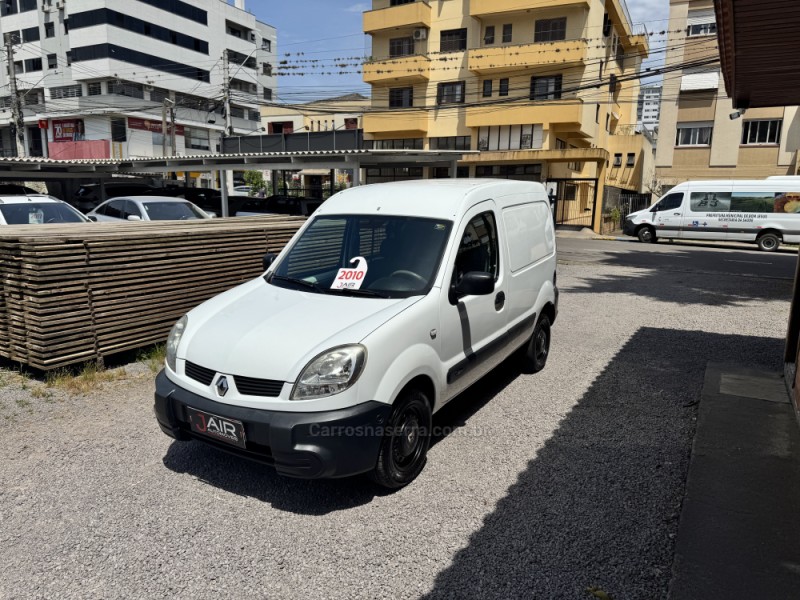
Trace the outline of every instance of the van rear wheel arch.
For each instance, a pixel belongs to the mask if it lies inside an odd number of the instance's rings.
[[[772,252],[777,250],[783,241],[781,233],[776,230],[763,230],[758,236],[756,240],[759,250],[767,252]]]

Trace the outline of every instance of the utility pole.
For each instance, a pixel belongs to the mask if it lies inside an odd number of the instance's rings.
[[[18,91],[16,73],[14,63],[14,35],[10,35],[5,45],[11,95],[11,99],[12,121],[11,125],[12,137],[14,140],[17,158],[26,156],[24,137],[24,116],[20,97]]]
[[[230,80],[228,52],[226,48],[223,52],[223,100],[225,123],[221,139],[221,150],[224,154],[224,148],[225,138],[232,135],[232,123],[230,99]],[[222,217],[229,217],[229,212],[227,177],[227,171],[222,168],[219,173],[221,192]]]
[[[175,102],[171,102],[170,113],[170,136],[172,152],[172,156],[176,156],[177,152],[176,143],[176,107]]]
[[[166,118],[167,104],[168,99],[164,98],[162,102],[162,156],[166,157],[167,153],[166,149],[167,137],[167,122]]]

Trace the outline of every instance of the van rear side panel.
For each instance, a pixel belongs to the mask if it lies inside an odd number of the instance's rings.
[[[502,221],[508,252],[508,322],[511,327],[531,316],[539,308],[536,303],[542,289],[552,280],[555,267],[555,235],[552,215],[547,203],[538,201],[508,206],[502,209]]]

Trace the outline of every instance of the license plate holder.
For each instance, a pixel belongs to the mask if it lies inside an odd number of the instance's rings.
[[[246,440],[244,426],[242,422],[238,420],[220,416],[187,406],[186,411],[190,426],[191,431],[205,437],[244,449],[246,448]]]

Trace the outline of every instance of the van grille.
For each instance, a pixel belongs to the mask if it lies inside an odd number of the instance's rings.
[[[185,373],[188,377],[205,385],[209,385],[212,383],[215,373],[215,371],[195,364],[189,361],[185,361]]]
[[[284,382],[275,380],[271,380],[252,378],[240,376],[234,376],[234,382],[239,392],[246,395],[270,397],[276,397],[280,395]]]

